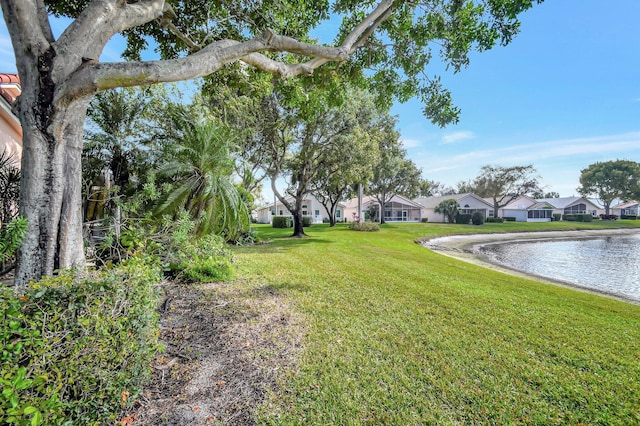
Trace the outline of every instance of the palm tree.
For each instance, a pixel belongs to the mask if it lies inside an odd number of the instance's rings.
[[[20,190],[20,170],[14,157],[8,151],[3,151],[0,155],[0,224],[8,222],[16,216]]]
[[[454,199],[446,199],[441,202],[434,208],[434,212],[444,214],[447,218],[449,223],[455,223],[455,219],[458,213],[459,207],[458,202]]]
[[[158,170],[159,175],[170,179],[172,190],[164,197],[156,210],[156,214],[176,216],[183,210],[187,210],[196,224],[196,234],[201,235],[212,233],[224,234],[227,238],[235,237],[240,232],[248,228],[249,218],[247,209],[238,190],[231,179],[234,163],[230,153],[234,136],[228,127],[215,120],[197,120],[195,124],[187,119],[189,113],[174,115],[174,119],[182,121],[175,126],[181,130],[181,136],[170,148],[169,158]]]

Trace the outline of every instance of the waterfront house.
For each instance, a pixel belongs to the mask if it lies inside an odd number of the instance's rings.
[[[549,222],[552,220],[555,207],[547,201],[539,201],[525,195],[517,198],[499,210],[499,217],[512,217],[518,222]]]
[[[312,217],[312,223],[322,223],[329,220],[329,214],[324,206],[313,195],[309,194],[304,199],[302,203],[302,213],[303,217]],[[271,223],[273,216],[291,216],[291,213],[278,199],[274,206],[273,203],[259,208],[255,211],[254,216],[258,223]],[[339,202],[336,211],[336,221],[340,222],[344,221],[345,215],[345,205]],[[287,202],[293,204],[295,200],[291,197],[287,197]]]
[[[611,208],[611,213],[617,215],[621,218],[627,217],[634,218],[640,216],[639,205],[640,207],[640,202],[633,200],[625,202],[621,202],[612,207]]]
[[[412,200],[400,195],[394,195],[383,207],[385,222],[416,222],[422,219],[421,213],[423,208],[422,205]],[[376,198],[372,196],[365,196],[362,200],[362,205],[363,211],[368,212],[369,217],[365,219],[380,222],[380,204]],[[346,206],[345,211],[346,221],[352,222],[357,216],[358,198],[353,198],[345,203]]]
[[[459,213],[464,214],[472,214],[480,211],[485,219],[493,214],[493,205],[480,197],[472,193],[464,193],[460,194],[456,194],[419,198],[413,200],[422,206],[422,218],[428,218],[428,222],[445,222],[447,219],[445,214],[435,212],[435,208],[444,200],[453,199],[457,201],[459,206]]]

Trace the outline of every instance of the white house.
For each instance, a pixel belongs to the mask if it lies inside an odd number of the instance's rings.
[[[308,216],[312,216],[312,223],[323,223],[323,219],[329,219],[329,214],[325,207],[312,195],[307,195],[302,202],[302,213],[303,217]],[[273,203],[259,208],[255,212],[255,217],[258,223],[271,223],[272,217],[275,216],[291,216],[291,212],[278,200],[275,205]],[[338,203],[336,210],[336,220],[339,222],[344,221],[345,213],[345,205],[342,203]],[[293,198],[287,198],[288,203],[293,203]]]
[[[552,220],[555,207],[547,201],[539,201],[527,196],[520,196],[499,210],[499,217],[514,217],[517,222],[549,222]]]
[[[419,222],[422,217],[421,213],[423,206],[412,200],[400,195],[395,195],[384,206],[384,218],[385,222]],[[365,196],[362,200],[362,207],[365,212],[370,212],[371,215],[370,220],[379,222],[380,218],[380,203],[372,196]],[[358,198],[353,198],[345,203],[346,206],[345,213],[347,221],[352,222],[357,216]]]
[[[630,200],[632,201],[622,202],[617,204],[611,208],[611,213],[617,215],[622,218],[627,216],[636,217],[640,216],[639,205],[640,207],[640,202],[634,200]]]
[[[445,215],[441,213],[435,213],[435,208],[443,201],[449,199],[453,199],[457,201],[459,205],[459,212],[462,214],[472,214],[478,211],[482,213],[485,219],[489,216],[489,213],[493,211],[493,205],[489,203],[485,200],[472,193],[464,193],[462,194],[457,194],[420,198],[416,198],[414,201],[422,205],[422,218],[428,218],[428,222],[445,222],[447,219]]]
[[[596,217],[600,214],[601,206],[599,206],[585,197],[562,197],[558,198],[537,199],[538,202],[546,202],[554,207],[553,213],[558,213],[563,215],[580,214],[589,214]]]

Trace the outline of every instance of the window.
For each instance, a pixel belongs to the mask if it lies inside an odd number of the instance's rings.
[[[335,214],[336,218],[340,218],[341,216],[341,212],[340,210],[336,210]]]
[[[307,205],[305,204],[306,205],[302,205],[302,207],[303,209],[307,209]]]
[[[582,203],[575,205],[564,209],[564,214],[582,214],[586,213],[586,204]]]
[[[303,216],[307,216],[308,215],[308,211],[307,210],[303,210],[302,213]]]
[[[552,209],[545,209],[541,210],[529,210],[528,213],[528,218],[533,219],[548,219],[552,217]]]
[[[283,210],[280,210],[279,213],[280,216],[284,215],[283,214]]]
[[[315,210],[314,215],[316,216],[320,216],[320,212],[319,210]]]
[[[273,209],[269,212],[271,212],[271,215],[275,215],[275,209]]]

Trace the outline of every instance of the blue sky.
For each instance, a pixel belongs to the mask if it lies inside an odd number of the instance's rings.
[[[421,104],[417,101],[395,106],[392,112],[398,115],[398,127],[410,157],[423,169],[423,177],[453,186],[460,181],[474,178],[482,166],[487,164],[507,166],[526,164],[534,164],[547,191],[557,191],[564,197],[576,194],[580,170],[595,162],[622,159],[640,161],[640,27],[636,24],[640,13],[640,0],[548,0],[521,15],[522,31],[511,44],[472,56],[470,66],[457,74],[442,74],[442,82],[451,90],[455,103],[463,110],[459,123],[443,129],[433,125],[421,115]],[[0,72],[15,72],[10,41],[3,20],[0,24]],[[119,50],[117,41],[107,46],[100,59],[109,61],[118,60]],[[265,199],[271,199],[271,195],[265,192]]]

